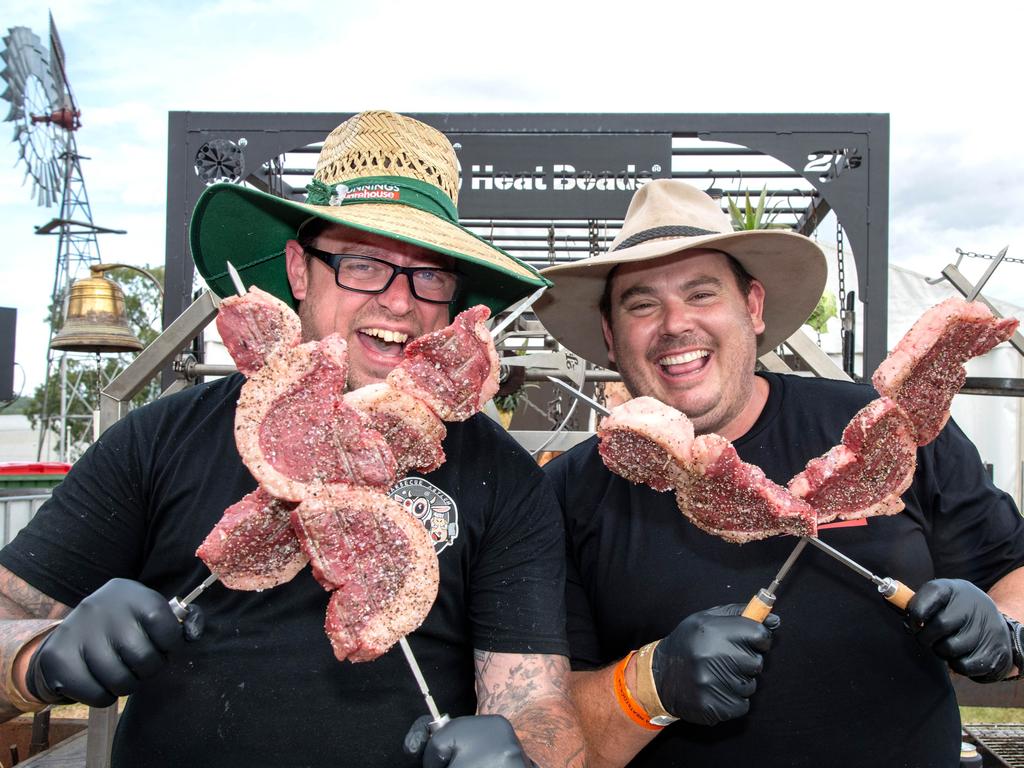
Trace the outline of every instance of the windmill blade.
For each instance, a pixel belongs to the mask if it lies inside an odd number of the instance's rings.
[[[52,79],[56,87],[59,106],[54,108],[66,108],[74,110],[77,108],[66,76],[65,57],[65,52],[54,22],[52,10],[49,15],[50,49],[50,70]]]

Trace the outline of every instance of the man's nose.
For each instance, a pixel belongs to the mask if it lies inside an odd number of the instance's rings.
[[[410,312],[416,300],[412,294],[411,277],[408,273],[400,273],[395,275],[391,283],[385,291],[377,295],[377,302],[395,315],[403,315]]]
[[[696,316],[694,310],[682,301],[668,301],[664,305],[661,327],[662,333],[667,336],[675,336],[693,330]]]

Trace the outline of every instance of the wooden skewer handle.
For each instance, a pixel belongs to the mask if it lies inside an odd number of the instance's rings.
[[[911,589],[898,580],[892,579],[896,589],[893,594],[886,596],[886,600],[895,605],[901,609],[906,610],[907,606],[916,593]]]
[[[762,588],[748,603],[741,615],[762,624],[772,610],[775,601],[775,597]]]

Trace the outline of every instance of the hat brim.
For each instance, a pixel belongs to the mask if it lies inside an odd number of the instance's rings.
[[[552,266],[540,272],[554,283],[534,304],[533,308],[547,331],[572,352],[593,363],[604,366],[610,366],[600,322],[599,304],[609,274],[617,265],[650,260],[698,248],[713,248],[730,254],[766,289],[763,316],[765,330],[759,339],[757,352],[759,356],[773,349],[800,328],[812,313],[823,292],[827,277],[827,267],[824,251],[811,240],[794,232],[782,230],[751,230],[738,232],[652,240],[635,246],[566,264]]]
[[[190,242],[194,263],[212,291],[223,298],[236,293],[225,266],[228,260],[239,272],[246,286],[257,286],[296,307],[285,270],[285,246],[303,222],[312,217],[416,245],[458,260],[457,270],[465,276],[464,287],[452,312],[458,312],[477,304],[484,304],[495,314],[549,282],[540,273],[457,224],[408,205],[383,202],[353,203],[341,206],[319,206],[291,201],[241,185],[222,183],[207,187],[197,202],[190,224]]]

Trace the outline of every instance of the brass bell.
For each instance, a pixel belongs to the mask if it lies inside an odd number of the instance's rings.
[[[103,276],[105,271],[112,265],[91,265],[91,277],[77,280],[71,286],[64,324],[50,343],[51,349],[64,351],[100,353],[139,352],[144,346],[130,328],[127,319],[124,294],[117,283]]]

